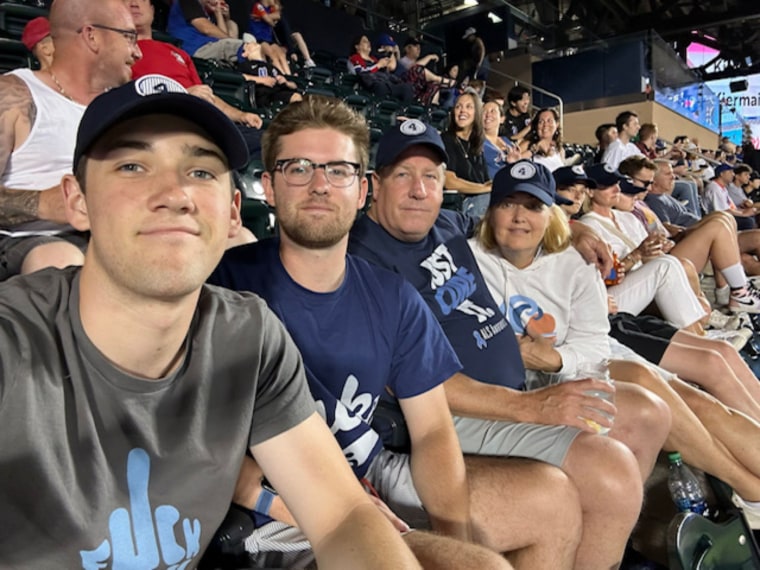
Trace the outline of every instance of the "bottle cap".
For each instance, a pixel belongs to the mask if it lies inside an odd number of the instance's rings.
[[[668,458],[670,462],[673,462],[682,461],[681,453],[677,452],[673,452],[668,454]]]

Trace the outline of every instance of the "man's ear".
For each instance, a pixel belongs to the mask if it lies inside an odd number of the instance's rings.
[[[231,207],[231,211],[230,228],[228,234],[228,238],[236,237],[242,226],[241,207],[241,192],[237,189],[235,189]]]
[[[361,177],[360,181],[359,194],[357,206],[357,211],[365,207],[368,193],[369,185],[368,179],[366,174]]]
[[[273,184],[272,176],[270,172],[264,172],[261,179],[264,190],[266,200],[269,205],[274,208],[276,207],[273,188]]]
[[[79,231],[86,231],[90,229],[90,223],[85,194],[76,178],[70,174],[66,174],[62,179],[60,184],[63,197],[66,216],[69,224]]]

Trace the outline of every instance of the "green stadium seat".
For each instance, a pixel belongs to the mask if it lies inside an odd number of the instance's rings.
[[[36,63],[36,60],[20,41],[6,38],[0,38],[0,73],[5,73],[14,69],[34,67],[33,62]]]
[[[241,217],[244,226],[253,232],[258,239],[262,239],[274,235],[275,231],[275,219],[273,211],[265,201],[253,199],[243,199],[241,205]]]
[[[20,40],[26,23],[35,18],[41,16],[48,17],[48,11],[44,8],[8,2],[4,2],[0,4],[0,36],[13,39]]]
[[[694,513],[678,513],[671,522],[668,531],[668,546],[669,568],[673,570],[757,570],[760,566],[760,562],[752,532],[745,524],[741,515],[735,515],[725,522],[717,523]]]

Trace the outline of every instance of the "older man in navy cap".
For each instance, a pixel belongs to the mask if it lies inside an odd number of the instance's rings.
[[[635,499],[640,491],[641,475],[626,448],[581,426],[576,418],[583,415],[579,399],[586,387],[573,383],[525,392],[523,357],[537,358],[541,350],[540,343],[524,342],[518,345],[515,333],[489,291],[466,239],[474,228],[471,221],[458,213],[441,209],[446,155],[437,131],[419,122],[407,122],[385,134],[379,144],[371,210],[353,226],[348,251],[405,276],[419,291],[438,320],[464,366],[462,371],[445,382],[446,394],[464,454],[498,456],[513,467],[523,497],[554,491],[553,475],[564,473],[573,485],[574,508],[583,510],[582,539],[575,556],[575,568],[612,568],[619,564],[628,536],[638,516],[640,505]],[[554,200],[554,181],[548,171],[525,161],[505,169],[524,179],[520,182],[542,192],[548,201]],[[636,443],[642,473],[650,469],[657,452],[648,442]],[[553,516],[528,507],[523,525],[558,523]],[[497,200],[503,190],[495,181],[491,200]],[[631,432],[633,439],[641,438],[642,421]],[[639,483],[631,488],[622,483],[623,479]],[[608,469],[594,469],[600,463],[607,465]]]
[[[97,97],[85,111],[78,133],[72,174],[61,181],[69,223],[92,234],[83,267],[44,270],[0,284],[0,341],[7,356],[0,365],[0,495],[1,561],[12,568],[122,568],[195,567],[227,511],[243,457],[250,451],[291,508],[296,519],[314,543],[318,560],[328,567],[419,568],[410,551],[356,482],[309,394],[300,356],[284,329],[259,298],[204,285],[240,222],[240,194],[233,186],[230,172],[248,160],[242,137],[223,113],[164,76],[148,76]]]

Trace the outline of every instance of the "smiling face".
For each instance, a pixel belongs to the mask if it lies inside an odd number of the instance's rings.
[[[93,72],[93,76],[98,78],[105,89],[119,86],[130,81],[132,77],[132,65],[143,56],[134,36],[128,38],[126,34],[110,29],[98,28],[86,26],[82,28],[83,34],[88,31],[97,37],[99,50],[96,65],[97,70]],[[101,16],[102,21],[96,21],[101,25],[116,29],[137,32],[129,7],[123,1],[113,1],[109,3],[110,8],[107,17]]]
[[[406,242],[416,242],[421,240],[428,234],[439,214],[443,198],[444,166],[438,154],[423,144],[411,147],[402,153],[393,165],[384,168],[374,179],[373,207],[369,210],[369,215],[396,239]]]
[[[551,110],[541,112],[535,119],[536,127],[536,132],[541,140],[551,140],[554,136],[558,128],[558,124],[554,114]]]
[[[466,93],[459,97],[453,110],[453,115],[454,121],[458,130],[466,130],[471,129],[476,117],[476,104],[474,100],[474,94]]]
[[[521,99],[516,102],[512,104],[519,113],[522,114],[528,113],[530,106],[531,99],[529,93],[524,93]]]
[[[486,135],[493,136],[497,135],[500,127],[504,123],[505,119],[501,112],[502,108],[497,102],[488,102],[483,105],[483,124]]]
[[[72,176],[66,176],[63,181],[69,222],[79,230],[91,230],[91,239],[86,255],[85,267],[99,285],[143,298],[174,299],[197,291],[220,260],[228,240],[239,224],[239,192],[231,193],[232,183],[226,159],[220,150],[199,127],[186,120],[170,115],[150,115],[122,122],[100,138],[86,160],[85,170],[86,190],[82,190]]]
[[[489,209],[489,215],[488,222],[491,226],[496,245],[503,257],[508,260],[529,259],[533,257],[542,241],[550,219],[550,210],[543,202],[531,195],[523,192],[519,192],[508,197],[497,205]]]

